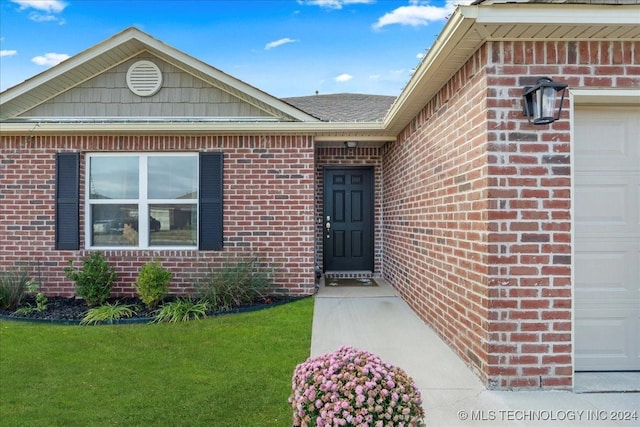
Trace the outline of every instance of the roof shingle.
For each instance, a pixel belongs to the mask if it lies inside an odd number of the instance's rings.
[[[391,96],[361,94],[343,93],[338,94],[318,95],[298,97],[282,98],[281,100],[323,121],[332,122],[377,122],[382,120],[397,97]]]

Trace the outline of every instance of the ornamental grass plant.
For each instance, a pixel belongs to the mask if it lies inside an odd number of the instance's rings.
[[[29,289],[30,280],[28,271],[24,270],[15,270],[11,271],[0,271],[0,309],[9,309],[18,307],[26,297]]]
[[[424,412],[420,392],[411,378],[400,368],[384,362],[377,356],[368,352],[345,346],[332,353],[309,359],[296,367],[292,381],[293,394],[289,400],[293,409],[293,425],[302,427],[311,426],[405,427],[423,426]]]
[[[197,285],[197,293],[199,298],[207,303],[209,308],[216,311],[223,311],[254,302],[267,295],[272,285],[272,271],[264,266],[257,257],[245,259],[227,259],[219,269],[211,267],[209,272]]]

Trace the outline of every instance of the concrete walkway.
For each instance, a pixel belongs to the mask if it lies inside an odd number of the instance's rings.
[[[640,426],[640,393],[577,393],[558,391],[527,391],[511,392],[486,390],[475,374],[408,306],[385,281],[377,279],[379,286],[363,287],[328,287],[321,278],[320,288],[316,297],[312,333],[311,355],[315,356],[333,351],[343,345],[350,345],[376,354],[385,361],[400,367],[413,377],[422,394],[427,426],[555,426],[560,425],[589,426],[618,425],[631,427]],[[616,421],[612,419],[627,416],[629,421]]]

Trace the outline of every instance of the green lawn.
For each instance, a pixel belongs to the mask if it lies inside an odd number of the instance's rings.
[[[313,298],[306,299],[265,310],[175,324],[149,324],[102,326],[69,326],[0,321],[0,426],[201,426],[291,426],[292,414],[288,403],[294,367],[309,356],[313,305]]]

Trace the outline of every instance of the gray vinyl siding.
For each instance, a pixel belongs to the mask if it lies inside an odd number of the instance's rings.
[[[269,114],[239,99],[228,93],[216,88],[170,64],[148,55],[139,55],[63,93],[24,113],[19,117],[187,117],[269,117]],[[131,64],[142,59],[152,60],[161,70],[163,75],[162,86],[159,92],[149,97],[141,97],[131,92],[126,85],[126,73]]]

